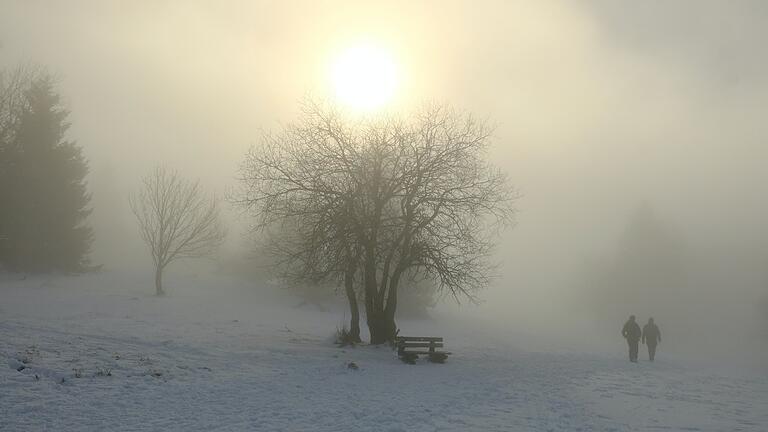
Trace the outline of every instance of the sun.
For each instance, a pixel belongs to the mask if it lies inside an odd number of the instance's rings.
[[[371,43],[361,43],[344,49],[333,59],[330,69],[330,80],[337,100],[342,103],[354,109],[364,111],[374,110],[382,107],[393,99],[399,83],[399,71],[396,63],[390,52],[383,48]]]

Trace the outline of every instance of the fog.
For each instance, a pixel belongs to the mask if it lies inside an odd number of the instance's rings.
[[[177,169],[224,196],[238,186],[235,176],[247,150],[263,130],[275,130],[297,117],[297,102],[307,94],[324,94],[329,56],[348,40],[370,38],[382,41],[396,54],[404,78],[393,108],[406,111],[425,99],[446,102],[496,124],[491,158],[506,171],[519,193],[515,227],[504,232],[498,246],[499,278],[481,295],[481,305],[461,305],[459,311],[501,331],[525,331],[574,348],[624,350],[619,332],[628,314],[636,314],[641,323],[653,315],[665,334],[663,349],[706,358],[765,359],[768,342],[768,239],[765,222],[768,200],[766,195],[768,63],[764,45],[768,37],[768,5],[760,1],[530,2],[324,2],[20,1],[0,0],[0,67],[27,62],[43,65],[59,77],[58,87],[71,110],[69,137],[80,143],[89,161],[95,242],[91,260],[107,268],[150,267],[126,199],[144,173],[159,162]],[[662,243],[650,242],[648,256],[670,257],[666,244],[675,244],[676,286],[645,286],[651,276],[635,269],[612,281],[632,282],[609,300],[594,282],[622,262],[635,218],[643,211],[660,228]],[[249,220],[232,207],[228,211],[231,230],[223,256],[237,255],[250,247],[245,235]],[[448,298],[438,309],[457,310]]]

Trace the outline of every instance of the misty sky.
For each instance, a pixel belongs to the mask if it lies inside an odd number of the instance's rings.
[[[263,130],[276,129],[295,118],[298,100],[308,93],[324,94],[329,57],[355,39],[374,39],[391,48],[404,76],[395,106],[404,110],[426,99],[446,102],[486,118],[497,125],[492,156],[508,173],[521,194],[516,229],[506,232],[500,245],[503,279],[485,298],[526,298],[540,306],[561,300],[584,263],[612,251],[632,212],[645,202],[694,249],[733,250],[757,259],[768,258],[766,167],[768,160],[768,54],[768,3],[761,1],[562,1],[373,2],[293,1],[0,1],[0,65],[8,66],[28,61],[43,65],[60,77],[59,88],[72,111],[70,137],[78,141],[90,162],[96,237],[94,261],[112,265],[128,251],[141,251],[125,198],[148,168],[161,162],[196,177],[221,194],[235,186],[236,170],[246,151]]]

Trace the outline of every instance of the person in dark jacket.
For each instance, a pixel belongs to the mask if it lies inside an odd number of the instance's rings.
[[[627,340],[629,347],[629,358],[631,362],[637,362],[638,352],[638,348],[641,337],[641,330],[635,319],[635,315],[631,315],[622,330],[623,337]]]
[[[642,343],[647,345],[649,357],[649,361],[654,361],[656,349],[657,344],[661,342],[661,333],[657,325],[655,325],[653,318],[649,318],[648,323],[643,327],[642,332]]]

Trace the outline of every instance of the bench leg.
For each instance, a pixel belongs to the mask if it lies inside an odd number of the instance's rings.
[[[444,363],[447,358],[447,354],[440,352],[433,352],[429,354],[429,361],[435,363]]]

